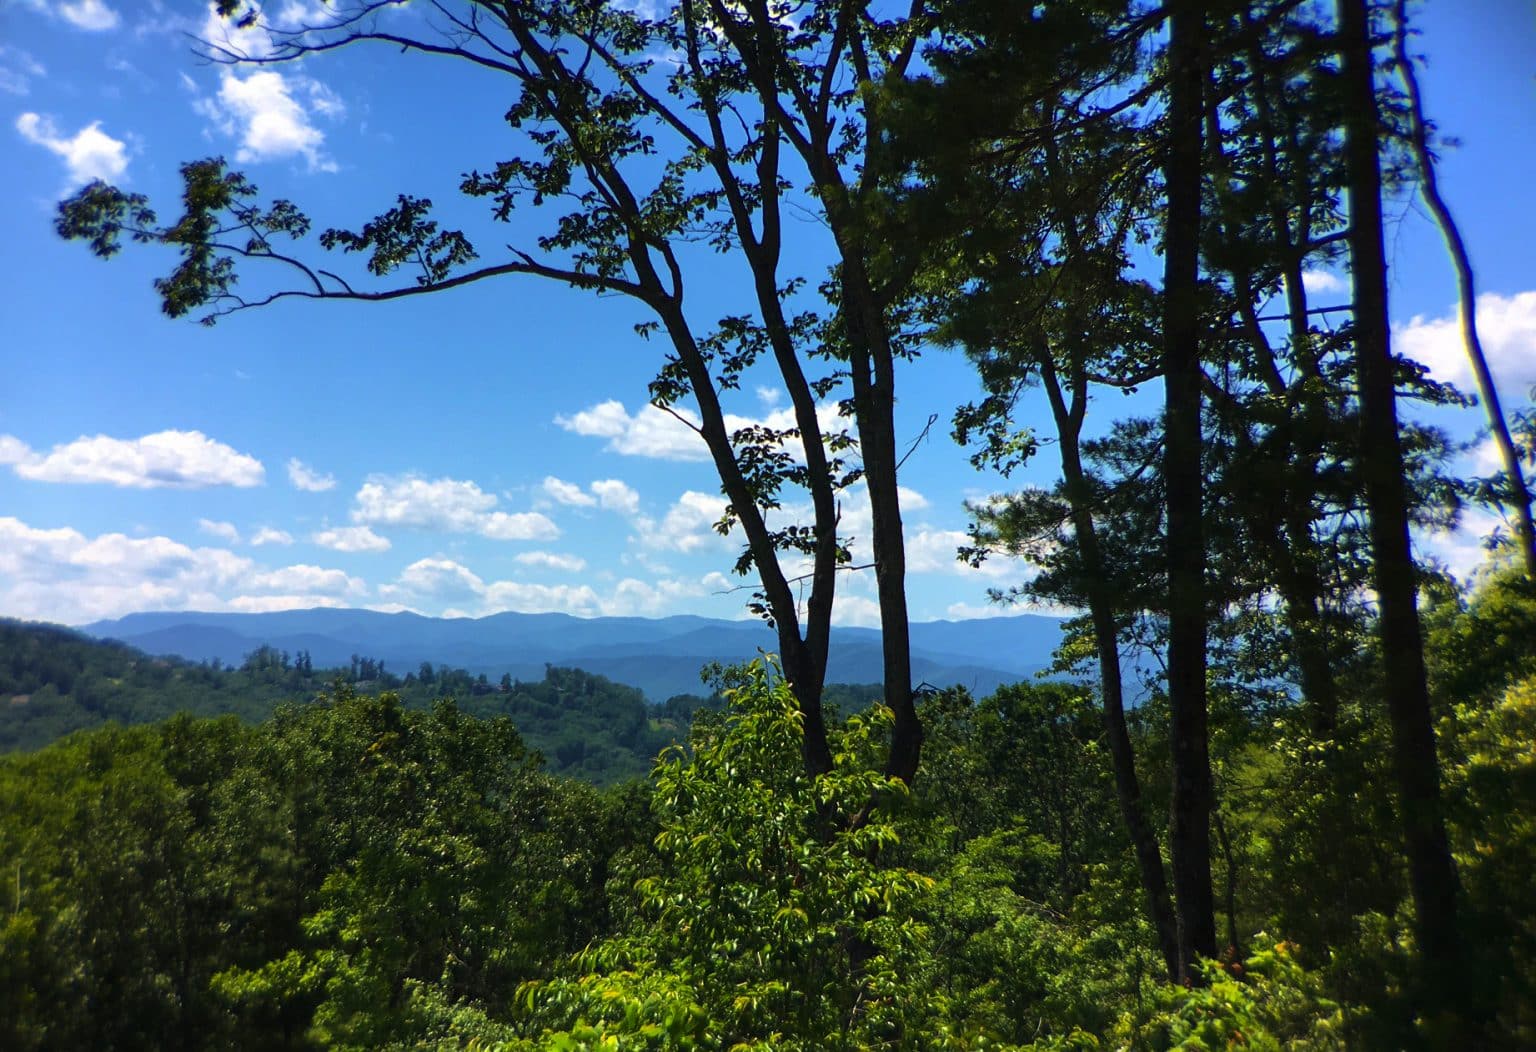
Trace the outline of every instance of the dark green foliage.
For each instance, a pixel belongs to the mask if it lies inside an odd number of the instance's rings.
[[[312,706],[284,708],[263,727],[178,717],[156,726],[91,730],[42,751],[0,761],[0,860],[8,885],[2,1001],[8,1005],[0,1041],[6,1048],[294,1048],[348,1041],[367,1048],[408,1025],[411,984],[431,982],[447,996],[502,1006],[514,987],[605,930],[609,914],[600,895],[610,859],[642,829],[590,786],[544,774],[507,720],[476,721],[445,701],[428,713],[404,710],[395,696],[364,697],[345,690]]]
[[[640,691],[576,669],[547,667],[544,680],[524,683],[505,676],[499,688],[467,671],[423,663],[418,673],[400,679],[375,659],[354,655],[349,668],[316,670],[307,652],[292,655],[264,646],[252,652],[238,668],[146,655],[122,644],[92,640],[67,629],[0,619],[0,751],[37,748],[74,731],[114,721],[125,724],[154,722],[184,711],[201,716],[234,715],[250,723],[268,718],[283,701],[307,702],[339,681],[363,689],[392,689],[407,708],[427,709],[439,698],[454,698],[466,713],[482,717],[509,716],[530,745],[542,752],[553,770],[605,785],[644,776],[659,750],[685,737],[690,706],[648,707]]]

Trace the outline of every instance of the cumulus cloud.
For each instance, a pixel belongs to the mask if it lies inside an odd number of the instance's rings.
[[[880,627],[880,614],[878,602],[867,597],[840,592],[835,596],[832,619],[835,624],[853,627]]]
[[[268,527],[261,527],[250,537],[250,544],[257,547],[271,545],[287,546],[293,544],[293,536],[286,531]]]
[[[323,529],[311,535],[310,540],[317,545],[344,553],[373,552],[382,552],[390,549],[391,545],[389,540],[377,534],[368,526],[354,526]]]
[[[199,529],[203,532],[232,544],[237,544],[240,540],[239,530],[231,523],[224,521],[218,521],[201,518],[199,522]]]
[[[548,475],[543,481],[542,488],[545,493],[558,503],[570,506],[591,507],[596,505],[597,499],[583,491],[579,485]]]
[[[118,439],[103,435],[81,437],[72,442],[58,445],[46,454],[37,453],[12,436],[0,436],[0,462],[10,463],[18,476],[35,481],[66,483],[103,483],[122,487],[196,489],[217,486],[254,487],[264,482],[264,468],[259,461],[197,431],[168,430],[133,439]]]
[[[474,533],[494,540],[551,540],[561,535],[553,520],[538,512],[509,513],[493,509],[498,502],[496,495],[483,492],[474,482],[444,478],[429,480],[413,476],[397,477],[375,476],[366,481],[355,496],[351,518],[356,523],[367,526],[395,526],[455,533]]]
[[[586,568],[586,560],[578,556],[560,553],[553,553],[540,550],[522,553],[515,556],[515,561],[524,565],[568,572],[578,572]]]
[[[359,578],[349,575],[338,569],[329,569],[307,564],[297,564],[270,571],[254,573],[244,583],[253,590],[292,594],[317,594],[339,596],[363,596],[367,591],[365,583]]]
[[[1332,272],[1324,270],[1307,270],[1302,273],[1302,283],[1306,292],[1313,294],[1325,294],[1342,293],[1349,290],[1349,284],[1346,279]]]
[[[708,459],[708,452],[700,437],[688,424],[648,403],[632,416],[618,400],[608,400],[568,416],[556,416],[555,423],[566,430],[580,435],[606,439],[606,449],[620,454],[678,461],[703,461]],[[697,427],[697,418],[685,410],[678,410],[685,420]]]
[[[605,449],[618,454],[681,462],[702,462],[710,459],[707,448],[697,430],[701,423],[696,414],[683,407],[676,407],[677,417],[648,403],[632,414],[618,400],[607,400],[568,416],[555,416],[555,423],[567,431],[584,436],[605,439]],[[760,418],[727,413],[724,418],[726,429],[732,433],[750,427],[766,427],[782,431],[796,427],[793,407],[774,408]],[[818,422],[824,434],[841,432],[849,425],[839,414],[837,404],[825,403],[817,407]],[[804,461],[803,450],[798,439],[789,439],[784,446],[797,460]]]
[[[90,537],[71,527],[37,528],[13,517],[0,517],[0,608],[13,616],[75,624],[145,610],[249,610],[349,604],[367,594],[365,582],[338,571],[305,564],[271,569],[223,548],[190,546],[163,536],[132,537],[117,532]]]
[[[395,584],[380,589],[380,594],[386,596],[404,593],[414,597],[444,601],[459,601],[483,595],[486,587],[482,579],[460,563],[446,558],[423,558],[406,567]]]
[[[287,471],[290,482],[295,488],[308,492],[321,492],[331,490],[337,483],[333,475],[320,473],[297,458],[291,458],[287,464]]]
[[[628,577],[618,581],[604,594],[586,584],[546,584],[507,579],[488,581],[456,560],[440,556],[419,560],[404,569],[396,581],[378,589],[379,598],[389,606],[408,609],[445,607],[455,616],[481,616],[509,610],[524,612],[563,612],[581,616],[652,616],[675,611],[679,604],[707,595],[718,573],[695,580],[668,578],[646,581]]]
[[[640,541],[645,547],[689,553],[711,546],[726,547],[732,542],[715,531],[714,524],[720,520],[725,508],[725,501],[718,495],[689,490],[683,493],[660,521],[643,516],[636,519],[636,527]]]
[[[549,475],[542,483],[542,491],[557,503],[568,506],[589,508],[598,507],[631,516],[639,511],[639,493],[619,479],[602,479],[591,482],[586,490],[575,484]]]
[[[109,182],[119,181],[126,170],[128,162],[125,142],[113,138],[101,130],[101,121],[94,121],[70,136],[63,135],[50,117],[33,112],[24,112],[16,119],[15,128],[27,141],[46,149],[61,159],[65,165],[68,184],[72,188],[100,179]]]
[[[489,539],[512,541],[535,540],[552,540],[560,535],[559,528],[547,516],[537,512],[510,513],[495,511],[482,517],[475,526],[475,532]]]
[[[596,616],[606,612],[603,602],[593,588],[588,585],[552,585],[506,580],[492,582],[481,595],[481,611],[486,614],[507,611],[535,613],[550,612],[561,612],[584,616]]]
[[[1536,380],[1536,291],[1527,291],[1508,296],[1488,292],[1478,297],[1476,318],[1479,334],[1500,394],[1512,402],[1524,402]],[[1470,392],[1475,391],[1475,383],[1462,334],[1460,310],[1454,309],[1434,319],[1419,314],[1393,331],[1396,351],[1426,366],[1434,378]]]
[[[314,115],[332,119],[342,116],[345,108],[338,96],[321,82],[301,74],[262,69],[241,75],[228,67],[222,71],[217,95],[196,97],[193,108],[224,135],[239,139],[236,160],[242,164],[304,157],[309,171],[336,172],[339,166],[324,152],[325,135],[313,122]]]
[[[639,494],[624,482],[616,479],[605,479],[593,481],[589,487],[603,508],[627,515],[635,515],[639,509]]]

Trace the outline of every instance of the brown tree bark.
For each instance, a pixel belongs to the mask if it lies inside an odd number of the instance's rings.
[[[1211,875],[1210,819],[1213,793],[1208,747],[1205,649],[1207,632],[1202,494],[1201,381],[1199,313],[1199,246],[1201,215],[1202,85],[1200,54],[1205,21],[1203,4],[1188,1],[1171,6],[1169,53],[1168,128],[1164,169],[1168,201],[1165,236],[1164,323],[1166,543],[1169,596],[1168,691],[1171,709],[1172,794],[1170,838],[1178,933],[1178,969],[1180,981],[1196,981],[1195,959],[1217,955]]]
[[[1440,791],[1438,758],[1427,686],[1421,627],[1416,607],[1415,566],[1411,555],[1407,497],[1395,399],[1394,362],[1391,355],[1378,136],[1380,128],[1367,0],[1338,0],[1339,40],[1345,96],[1345,148],[1348,170],[1349,240],[1354,290],[1354,331],[1361,420],[1359,463],[1370,521],[1385,697],[1393,739],[1393,767],[1424,982],[1421,990],[1431,1012],[1455,1009],[1455,992],[1463,987],[1462,948],[1458,924],[1458,882],[1444,823]]]

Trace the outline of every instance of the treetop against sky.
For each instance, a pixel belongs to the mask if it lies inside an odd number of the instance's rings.
[[[713,532],[724,502],[704,445],[685,425],[645,401],[663,349],[633,332],[646,315],[636,303],[521,275],[391,304],[289,302],[227,318],[212,331],[161,316],[151,280],[169,270],[167,254],[128,252],[106,267],[53,233],[54,202],[95,178],[150,196],[165,216],[174,212],[182,162],[223,155],[271,198],[292,198],[321,228],[357,228],[405,194],[434,199],[447,226],[481,227],[488,203],[460,197],[460,179],[518,151],[503,118],[513,89],[486,70],[369,45],[274,66],[223,66],[198,59],[191,38],[232,42],[251,55],[271,45],[264,29],[230,29],[199,3],[23,0],[0,7],[0,105],[5,106],[0,332],[0,614],[73,623],[147,609],[259,610],[332,604],[475,615],[506,609],[594,614],[743,613],[751,580],[727,576],[741,541]],[[1426,100],[1444,138],[1442,182],[1478,266],[1483,336],[1511,410],[1527,406],[1536,375],[1536,279],[1528,249],[1536,152],[1536,16],[1515,0],[1428,3],[1420,18]],[[985,589],[1018,581],[1026,568],[997,559],[974,571],[954,559],[967,522],[963,504],[1002,485],[974,471],[946,433],[951,412],[979,391],[962,354],[930,348],[898,380],[900,442],[911,608],[919,620],[989,613]],[[1389,234],[1397,347],[1464,389],[1472,389],[1454,310],[1455,286],[1432,223],[1404,203]],[[690,273],[690,308],[703,323],[740,309],[747,268],[730,256],[700,257]],[[826,273],[825,232],[807,206],[787,216],[785,268],[814,286]],[[767,374],[750,374],[727,405],[732,425],[791,426],[788,402]],[[1477,410],[1438,411],[1433,421],[1471,444],[1462,466],[1486,474],[1495,464]],[[1475,512],[1458,535],[1420,538],[1456,570],[1470,569],[1492,519]],[[835,615],[841,623],[876,623],[872,573],[846,574]],[[868,503],[857,487],[844,496],[843,524],[858,563],[868,562]],[[325,23],[330,6],[273,2],[264,16],[277,27]],[[493,236],[530,242],[549,222],[530,207]],[[419,4],[381,11],[380,24],[419,32],[428,8]],[[1307,278],[1319,296],[1346,295],[1344,275],[1318,271]],[[1042,456],[1012,482],[1049,484],[1054,457]],[[1146,411],[1140,396],[1101,415]]]

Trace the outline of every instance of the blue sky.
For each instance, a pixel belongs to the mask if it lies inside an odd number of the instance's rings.
[[[209,33],[206,5],[124,0],[11,0],[0,10],[0,452],[0,615],[75,623],[147,609],[251,610],[337,605],[476,615],[507,609],[602,614],[742,616],[746,594],[728,574],[738,543],[709,531],[722,503],[698,439],[644,403],[660,350],[633,335],[640,309],[537,279],[504,278],[460,291],[387,305],[285,304],[227,319],[211,330],[161,317],[150,280],[166,269],[166,256],[133,250],[104,265],[51,232],[52,202],[92,177],[104,177],[173,209],[179,162],[222,153],[271,195],[295,198],[320,226],[357,226],[407,191],[454,209],[459,173],[509,155],[505,87],[481,73],[370,48],[260,71],[210,66],[194,57],[187,34]],[[1467,234],[1484,296],[1480,321],[1511,409],[1526,404],[1536,377],[1536,219],[1536,16],[1523,0],[1430,0],[1421,19],[1427,101],[1444,134],[1461,141],[1443,160],[1443,186]],[[963,357],[935,349],[907,369],[899,385],[901,433],[913,442],[932,413],[940,421],[904,466],[912,614],[924,620],[989,614],[985,589],[1019,580],[1027,568],[1002,562],[968,571],[952,557],[965,525],[964,500],[992,490],[947,437],[949,414],[976,391]],[[1470,390],[1453,309],[1454,282],[1433,228],[1416,207],[1398,208],[1389,247],[1398,346]],[[734,268],[710,260],[691,292],[703,321],[731,309]],[[1421,541],[1461,572],[1474,566],[1489,517],[1475,514],[1462,534]],[[867,572],[846,578],[836,615],[842,623],[873,623],[873,581]],[[743,419],[771,418],[783,401],[748,384],[729,409]],[[1478,436],[1480,408],[1436,419],[1469,442]],[[808,219],[790,234],[814,245],[824,232]],[[272,18],[300,17],[303,5],[272,3]],[[856,535],[862,511],[854,494],[844,515]],[[1485,443],[1467,454],[1467,465],[1491,464]],[[1050,481],[1049,451],[1028,478]],[[797,258],[815,280],[817,248]],[[1314,275],[1319,292],[1339,278]]]

